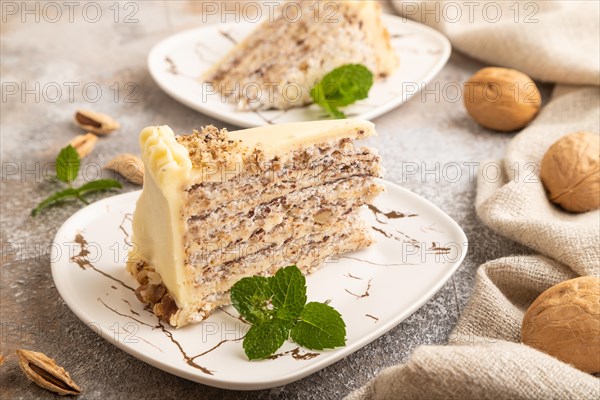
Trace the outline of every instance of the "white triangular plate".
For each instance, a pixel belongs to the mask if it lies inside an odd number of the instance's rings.
[[[202,74],[231,50],[235,42],[239,42],[255,28],[257,23],[238,23],[216,24],[179,33],[169,37],[158,43],[150,52],[147,60],[150,73],[160,88],[172,97],[183,104],[204,114],[240,127],[253,127],[273,124],[328,119],[327,115],[316,105],[298,108],[283,112],[278,110],[257,112],[237,110],[235,105],[225,102],[220,94],[217,94],[199,79]],[[451,53],[451,46],[447,38],[437,31],[422,24],[392,15],[383,15],[383,21],[390,32],[392,44],[400,58],[400,67],[387,79],[376,82],[372,88],[368,98],[344,109],[348,117],[368,120],[373,119],[399,106],[421,90],[445,65]]]
[[[341,313],[347,325],[347,346],[330,351],[315,352],[300,348],[292,342],[285,343],[274,359],[253,362],[247,361],[240,339],[248,329],[231,306],[218,311],[201,323],[175,330],[162,323],[138,301],[132,289],[138,285],[125,269],[125,261],[130,244],[131,216],[140,192],[133,192],[104,199],[86,207],[67,220],[57,233],[51,254],[52,273],[55,284],[65,302],[80,319],[105,339],[134,356],[160,369],[196,382],[227,389],[250,390],[280,386],[307,376],[337,361],[378,338],[413,313],[437,292],[458,268],[467,251],[467,238],[459,226],[447,215],[428,201],[394,184],[383,181],[387,191],[370,207],[363,210],[377,240],[370,248],[341,256],[307,277],[308,301],[328,302]]]

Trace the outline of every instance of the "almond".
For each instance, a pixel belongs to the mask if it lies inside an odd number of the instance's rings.
[[[81,160],[82,159],[91,153],[98,139],[96,135],[92,133],[88,133],[84,135],[79,135],[74,138],[67,143],[70,145],[76,150]]]
[[[88,131],[100,135],[105,135],[110,133],[119,128],[119,123],[111,117],[105,114],[99,113],[83,109],[79,109],[75,115],[75,121],[79,126]]]
[[[139,185],[143,185],[144,175],[144,166],[142,161],[137,157],[131,154],[122,154],[115,157],[103,167],[115,171],[130,182]]]
[[[16,352],[19,358],[19,366],[28,378],[39,386],[60,395],[77,395],[81,393],[81,389],[71,378],[68,372],[61,367],[52,359],[42,353],[19,349]]]

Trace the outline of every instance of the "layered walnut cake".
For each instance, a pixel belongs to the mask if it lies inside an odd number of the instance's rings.
[[[157,316],[177,327],[201,321],[215,309],[230,302],[229,290],[240,278],[257,275],[271,276],[281,267],[295,264],[306,274],[311,273],[331,257],[368,246],[373,242],[369,230],[359,217],[359,207],[372,201],[384,188],[374,180],[382,174],[379,157],[373,149],[355,146],[355,141],[375,134],[373,123],[364,121],[336,120],[277,125],[231,132],[210,126],[188,135],[178,136],[167,126],[145,128],[140,136],[145,172],[144,186],[133,217],[133,249],[129,255],[128,268],[140,284],[136,292],[141,301],[150,305]]]
[[[390,36],[381,19],[382,12],[379,2],[368,0],[350,0],[334,1],[296,0],[282,3],[273,13],[246,38],[235,46],[225,57],[202,76],[203,80],[210,83],[231,102],[235,102],[240,109],[264,110],[273,108],[283,110],[312,103],[311,88],[333,69],[348,64],[363,64],[378,78],[392,74],[399,64],[398,56],[391,45]]]

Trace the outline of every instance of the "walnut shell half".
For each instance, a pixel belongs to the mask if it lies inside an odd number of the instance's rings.
[[[549,200],[568,211],[577,212],[584,212],[600,208],[600,135],[588,132],[578,132],[563,137],[550,147],[543,158],[540,173],[541,180],[548,193]]]
[[[591,276],[572,279],[558,284],[544,291],[531,305],[524,316],[521,335],[523,343],[544,352],[585,372],[596,373],[600,372],[600,278]]]

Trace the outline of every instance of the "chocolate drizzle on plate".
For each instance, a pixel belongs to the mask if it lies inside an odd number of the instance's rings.
[[[129,307],[130,308],[130,312],[135,315],[140,316],[140,314],[134,310],[133,309],[131,304],[128,300],[124,299],[121,300],[126,303]]]
[[[446,247],[441,247],[438,243],[432,242],[432,247],[428,250],[436,252],[435,253],[435,254],[440,255],[445,255],[450,253],[451,249],[452,248]]]
[[[417,214],[408,214],[393,210],[388,212],[384,212],[375,206],[369,203],[368,207],[374,214],[378,222],[382,224],[386,224],[388,223],[379,219],[379,215],[385,216],[388,219],[397,219],[404,218],[417,217]]]
[[[316,357],[320,355],[320,353],[305,352],[301,352],[301,349],[298,347],[295,349],[280,353],[274,354],[268,357],[267,358],[267,359],[274,360],[280,357],[287,355],[291,355],[292,358],[296,360],[309,360]]]
[[[365,314],[365,316],[372,319],[376,322],[380,321],[378,320],[380,319],[370,314]]]
[[[249,325],[250,323],[244,319],[241,315],[237,315],[237,316],[229,312],[223,308],[222,308],[218,310],[221,311],[232,318],[236,319],[240,321],[245,324],[247,324]]]
[[[352,292],[347,289],[345,289],[346,292],[353,296],[358,300],[369,296],[370,294],[369,292],[371,288],[373,278],[372,278],[368,280],[367,287],[364,293],[360,295],[356,294]]]
[[[168,72],[176,76],[179,76],[188,79],[193,80],[195,83],[197,80],[197,78],[192,76],[187,75],[180,72],[175,63],[170,57],[166,56],[164,60],[167,65],[167,72]]]
[[[75,238],[75,242],[80,245],[80,250],[78,254],[74,255],[70,260],[78,265],[83,270],[91,269],[104,276],[118,283],[123,287],[135,293],[135,289],[122,281],[103,271],[97,268],[89,261],[88,256],[89,256],[88,243],[80,233],[78,233]]]
[[[358,258],[349,256],[341,256],[338,258],[343,259],[348,259],[357,261],[365,263],[376,266],[382,266],[386,267],[397,266],[405,266],[416,265],[418,264],[410,263],[397,263],[387,264],[379,263],[368,260]]]
[[[224,30],[219,30],[219,33],[224,37],[230,41],[235,45],[239,44],[238,43],[238,41],[228,32],[222,31]]]
[[[158,321],[155,325],[141,320],[131,315],[125,314],[110,306],[100,298],[97,299],[105,308],[118,315],[130,319],[135,322],[153,329],[160,329],[167,337],[178,349],[183,358],[188,365],[212,376],[215,372],[207,368],[196,363],[196,359],[205,355],[211,352],[227,342],[233,342],[242,340],[244,338],[228,339],[223,340],[208,350],[193,356],[189,356],[182,346],[173,336],[172,332],[166,328],[148,307],[143,309]],[[75,263],[84,270],[91,269],[107,278],[119,283],[122,287],[134,293],[136,292],[132,287],[120,280],[94,266],[88,259],[89,254],[88,243],[82,235],[78,233],[75,238],[75,242],[81,247],[79,253],[72,257],[71,261]],[[130,312],[140,317],[140,314],[130,309]],[[130,306],[132,305],[126,300],[121,299]],[[139,338],[155,347],[156,347],[142,338]],[[162,352],[164,350],[158,349]]]
[[[396,234],[389,233],[385,231],[384,230],[374,226],[370,227],[377,232],[381,233],[383,235],[387,238],[393,239],[397,241],[403,242],[407,242],[414,246],[416,248],[420,248],[419,242],[415,239],[398,230],[395,231],[406,239],[403,239],[395,235]]]
[[[363,280],[363,278],[352,275],[349,271],[346,275],[347,277],[358,280]]]
[[[125,213],[123,219],[119,225],[118,229],[125,235],[124,242],[130,247],[134,246],[132,245],[134,244],[130,241],[131,237],[130,233],[128,231],[124,226],[128,220],[131,224],[133,215],[130,213]]]

